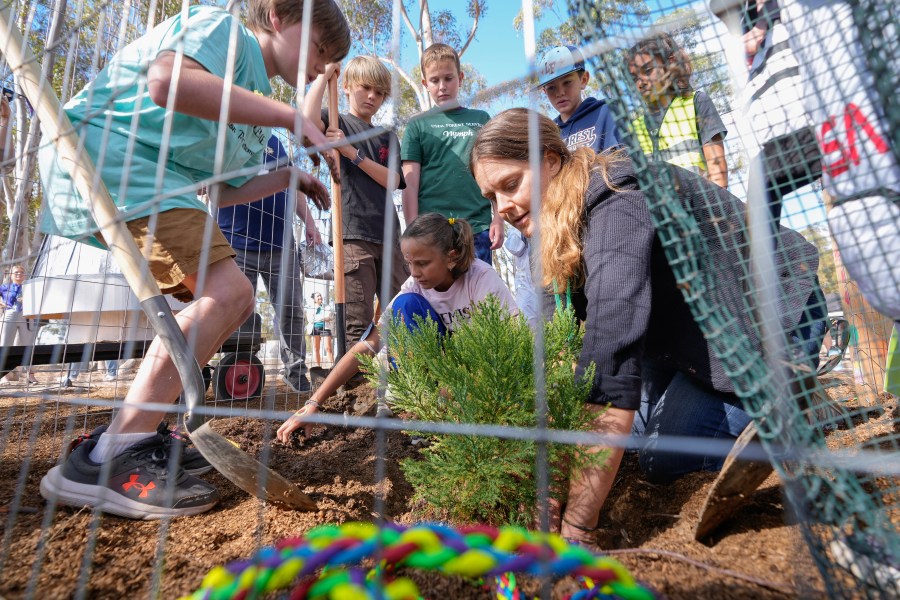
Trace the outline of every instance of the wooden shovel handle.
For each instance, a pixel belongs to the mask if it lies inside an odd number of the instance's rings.
[[[5,40],[0,48],[25,96],[32,105],[41,123],[44,133],[56,146],[60,162],[64,168],[72,177],[76,190],[87,203],[104,239],[132,290],[140,301],[162,294],[155,282],[151,277],[141,277],[142,255],[130,233],[120,219],[118,211],[102,179],[98,176],[92,159],[84,152],[78,152],[78,136],[48,82],[42,80],[37,61],[15,24],[8,5],[0,7],[0,39]]]
[[[342,235],[343,231],[342,224],[342,203],[341,198],[342,190],[340,182],[341,175],[340,170],[341,153],[336,149],[332,151],[334,156],[333,165],[334,172],[332,179],[332,215],[333,235],[335,298],[335,302],[341,304],[345,303],[345,288],[343,267],[344,263],[344,252]],[[331,126],[337,127],[339,122],[337,73],[336,72],[328,82],[328,98],[329,122]]]

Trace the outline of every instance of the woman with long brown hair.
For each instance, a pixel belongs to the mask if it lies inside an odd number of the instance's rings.
[[[552,120],[536,114],[541,158],[539,172],[533,172],[529,160],[529,110],[513,108],[494,117],[478,134],[471,155],[471,168],[484,195],[493,202],[506,220],[529,238],[540,225],[540,256],[544,287],[561,300],[568,297],[578,319],[584,322],[584,343],[577,367],[580,374],[592,363],[597,365],[589,401],[599,408],[594,430],[604,433],[641,435],[639,461],[649,480],[664,483],[690,471],[720,469],[724,456],[663,452],[657,449],[661,435],[735,439],[750,421],[724,369],[693,320],[664,254],[630,160],[623,153],[596,154],[585,147],[569,152]],[[724,303],[736,317],[738,327],[755,339],[755,329],[743,299],[743,270],[736,250],[743,241],[742,203],[728,192],[685,170],[663,163],[650,168],[665,170],[675,182],[681,203],[695,214],[724,292],[709,300]],[[590,468],[571,475],[566,509],[559,524],[563,537],[590,543],[603,504],[613,483],[624,449],[613,447],[606,468]],[[782,325],[797,340],[805,334],[794,331],[803,319],[803,307],[812,290],[818,260],[816,250],[797,233],[783,229],[779,233],[779,269],[786,294]],[[534,177],[540,177],[540,214],[531,214],[531,194]],[[730,243],[723,242],[715,227],[729,226]]]

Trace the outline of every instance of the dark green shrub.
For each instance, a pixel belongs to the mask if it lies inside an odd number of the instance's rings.
[[[420,321],[418,330],[410,331],[398,321],[391,328],[389,348],[398,368],[391,370],[387,377],[393,410],[408,413],[415,419],[480,424],[496,424],[528,428],[536,426],[533,360],[534,340],[523,316],[514,317],[492,296],[473,310],[470,321],[456,329],[451,337],[441,340],[434,321]],[[426,503],[437,516],[454,520],[531,525],[536,511],[535,442],[468,435],[422,435],[430,442],[422,451],[422,460],[406,460],[401,467],[415,490],[415,499]],[[582,333],[570,311],[558,313],[545,327],[545,370],[549,424],[555,429],[586,430],[593,416],[584,408],[594,370],[592,365],[583,381],[575,378],[573,366],[581,349]],[[588,456],[575,446],[558,444],[549,445],[550,465],[555,465],[551,493],[560,499],[564,493],[568,470],[589,460],[593,463],[605,461],[605,454]],[[378,384],[378,361],[369,358],[363,362],[372,382]]]

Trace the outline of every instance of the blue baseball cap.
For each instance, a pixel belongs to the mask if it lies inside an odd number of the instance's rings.
[[[538,67],[538,83],[537,88],[541,88],[551,82],[573,72],[586,71],[583,57],[579,49],[573,46],[567,45],[553,48],[545,53],[540,60]]]

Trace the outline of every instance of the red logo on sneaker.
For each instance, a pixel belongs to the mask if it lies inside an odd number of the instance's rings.
[[[149,491],[155,488],[155,483],[151,481],[147,484],[145,484],[138,482],[139,474],[134,474],[130,476],[129,481],[124,483],[121,487],[127,492],[133,487],[140,491],[139,498],[147,497]]]

